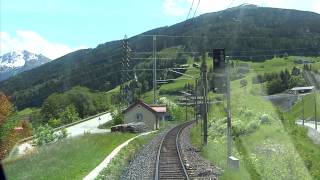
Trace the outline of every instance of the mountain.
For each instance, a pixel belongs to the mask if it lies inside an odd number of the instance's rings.
[[[50,59],[40,54],[35,54],[24,50],[22,51],[16,51],[5,54],[2,56],[0,56],[0,81],[6,80],[7,79],[12,76],[14,76],[22,72],[33,69],[50,61],[52,61]]]
[[[153,48],[152,34],[164,35],[166,36],[157,36],[156,42],[157,52],[169,47],[180,47],[180,51],[187,52],[211,52],[213,48],[225,48],[227,55],[231,56],[236,59],[253,60],[262,60],[271,58],[275,55],[293,55],[316,56],[320,56],[320,15],[316,13],[311,12],[283,9],[259,7],[252,5],[244,5],[217,12],[204,14],[197,17],[171,26],[167,26],[151,30],[127,39],[132,50],[132,57],[151,57]],[[17,107],[22,108],[30,106],[38,106],[42,104],[43,100],[51,94],[57,92],[63,92],[75,86],[84,86],[94,90],[101,90],[105,91],[113,88],[121,83],[121,63],[125,53],[121,50],[122,44],[122,40],[117,40],[98,45],[96,48],[79,50],[66,55],[39,67],[19,74],[4,81],[0,82],[0,90],[12,96]],[[141,71],[136,74],[142,78],[142,86],[152,87],[152,75],[151,71]],[[152,68],[152,60],[131,60],[131,67]],[[173,57],[176,61],[170,64],[184,63],[178,61],[179,54]],[[159,71],[159,75],[162,76],[162,71]],[[159,67],[162,63],[158,63]]]

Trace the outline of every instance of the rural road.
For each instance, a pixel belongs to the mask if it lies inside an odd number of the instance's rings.
[[[266,99],[269,100],[275,105],[280,107],[283,111],[287,111],[291,109],[291,108],[295,103],[298,99],[298,95],[288,94],[282,93],[284,94],[278,94],[266,96],[262,96]]]
[[[306,121],[304,124],[304,126],[310,127],[311,128],[315,130],[315,125],[314,121]],[[320,134],[320,122],[317,122],[317,130]],[[302,120],[299,120],[295,122],[298,123],[296,124],[302,125]]]
[[[320,144],[320,124],[318,121],[317,124],[317,129],[316,131],[314,121],[308,121],[304,123],[304,126],[308,128],[308,133],[309,139],[310,137],[315,144]],[[295,122],[297,123],[295,124],[302,125],[302,120],[299,120]]]
[[[107,122],[112,120],[111,113],[106,113],[83,122],[71,126],[67,128],[68,137],[73,137],[77,136],[82,135],[85,133],[92,133],[90,134],[99,133],[103,133],[110,132],[110,130],[106,129],[98,129],[99,124],[103,124]],[[33,149],[33,146],[31,145],[31,141],[27,141],[17,146],[17,153],[18,155],[22,155]],[[56,131],[57,134],[60,131]]]
[[[74,125],[67,128],[68,137],[72,137],[84,134],[84,132],[89,133],[99,133],[110,132],[109,130],[105,129],[98,129],[98,126],[112,120],[111,114],[109,113],[107,113],[102,115],[91,119],[81,123],[77,124]],[[99,123],[99,119],[100,117],[100,121]]]

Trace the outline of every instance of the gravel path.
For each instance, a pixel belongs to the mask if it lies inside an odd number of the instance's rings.
[[[129,164],[123,172],[120,178],[122,180],[136,180],[153,179],[154,177],[155,163],[156,161],[157,151],[161,140],[165,134],[169,129],[166,130],[160,133],[148,144],[141,150]]]
[[[201,156],[195,148],[191,145],[190,136],[190,131],[194,124],[192,124],[184,129],[181,133],[180,138],[180,146],[182,150],[182,155],[186,168],[191,179],[203,179],[214,180],[218,179],[218,177],[221,171],[219,168],[212,165],[208,161],[201,157]]]

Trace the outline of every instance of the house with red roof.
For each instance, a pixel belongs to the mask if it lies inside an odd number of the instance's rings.
[[[167,106],[165,105],[149,105],[140,100],[139,100],[129,106],[128,108],[123,111],[124,117],[124,123],[127,124],[129,123],[144,122],[148,130],[154,130],[159,128],[160,121],[164,121],[166,116],[167,116]]]

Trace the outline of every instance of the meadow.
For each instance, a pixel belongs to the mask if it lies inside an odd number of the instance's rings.
[[[111,151],[119,145],[136,134],[127,134],[113,133],[111,134],[88,134],[81,136],[64,140],[53,144],[41,146],[33,153],[17,159],[8,159],[3,161],[4,168],[8,179],[22,180],[31,179],[29,180],[38,179],[81,179],[97,166]]]
[[[260,63],[247,62],[251,69],[244,79],[248,82],[246,86],[241,86],[240,79],[231,82],[233,137],[233,155],[240,159],[241,168],[237,171],[231,170],[227,168],[226,148],[226,115],[224,110],[225,104],[219,104],[211,107],[209,115],[209,141],[207,146],[202,146],[202,141],[198,141],[201,134],[201,125],[196,126],[192,131],[192,140],[196,147],[200,148],[203,156],[208,159],[214,164],[226,170],[221,177],[222,179],[308,179],[319,178],[319,174],[314,165],[318,165],[315,151],[319,146],[313,144],[307,136],[307,132],[305,128],[297,126],[294,121],[297,112],[301,103],[299,102],[293,107],[292,112],[288,112],[285,116],[270,102],[261,96],[265,95],[263,84],[252,84],[252,78],[258,74],[268,72],[278,72],[285,69],[290,69],[295,66],[301,68],[301,65],[293,62],[298,57],[290,57],[286,59],[277,58]],[[306,97],[306,111],[307,116],[312,114],[310,106],[312,106],[311,97]],[[290,123],[288,122],[289,114],[291,119]],[[302,144],[303,148],[296,148]],[[294,132],[299,132],[294,135]]]

